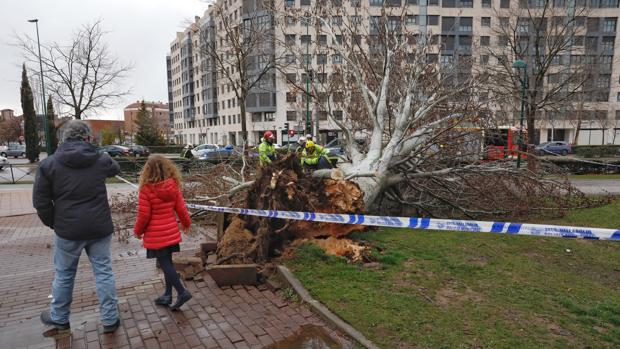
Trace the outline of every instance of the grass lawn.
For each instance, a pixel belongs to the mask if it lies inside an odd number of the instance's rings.
[[[382,348],[620,348],[620,242],[612,242],[502,235],[480,233],[434,232],[398,229],[381,229],[376,231],[356,234],[355,238],[367,241],[381,249],[378,265],[368,266],[349,264],[342,258],[326,256],[321,249],[311,244],[302,245],[291,259],[285,262],[295,273],[314,296]],[[605,207],[574,212],[564,219],[549,223],[620,228],[620,200]]]

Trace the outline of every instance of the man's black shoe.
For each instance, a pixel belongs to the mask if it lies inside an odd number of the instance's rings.
[[[162,295],[155,299],[154,302],[157,305],[170,305],[172,302],[172,295]]]
[[[103,328],[103,333],[111,333],[115,332],[120,326],[120,322],[121,324],[120,317],[114,324],[110,325],[104,325]]]
[[[184,290],[182,294],[178,295],[177,301],[175,303],[171,308],[171,310],[176,311],[180,310],[181,306],[192,298],[192,296],[190,292],[186,290]]]
[[[48,326],[52,326],[57,329],[60,330],[65,330],[70,329],[70,323],[59,323],[52,320],[51,315],[49,310],[47,310],[42,312],[40,318],[43,324],[44,324]]]

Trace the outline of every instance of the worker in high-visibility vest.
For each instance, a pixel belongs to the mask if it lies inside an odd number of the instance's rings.
[[[305,149],[302,151],[301,158],[301,164],[304,168],[308,168],[313,170],[320,169],[328,169],[332,167],[327,157],[328,153],[324,148],[316,144],[312,141],[306,141]]]
[[[259,146],[259,158],[261,166],[265,166],[270,164],[276,159],[275,146],[274,144],[275,138],[271,131],[264,132],[263,140]]]

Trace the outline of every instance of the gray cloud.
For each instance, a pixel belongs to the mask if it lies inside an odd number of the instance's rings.
[[[12,45],[15,34],[36,36],[34,24],[28,23],[27,19],[38,18],[41,41],[66,41],[77,27],[100,18],[103,22],[103,28],[108,32],[106,40],[111,50],[124,61],[134,64],[134,68],[124,83],[133,91],[124,101],[108,110],[100,111],[96,117],[101,118],[122,118],[122,109],[128,103],[140,99],[167,101],[167,83],[165,57],[170,43],[175,37],[175,32],[180,30],[196,15],[202,15],[206,5],[200,0],[28,0],[0,0],[0,12],[2,16],[2,25],[0,25],[0,109],[9,108],[21,114],[19,90],[21,75],[22,53]]]

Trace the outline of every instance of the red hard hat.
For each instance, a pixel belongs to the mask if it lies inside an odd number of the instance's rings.
[[[264,137],[265,139],[274,138],[274,136],[272,132],[271,131],[267,131],[264,133]]]

